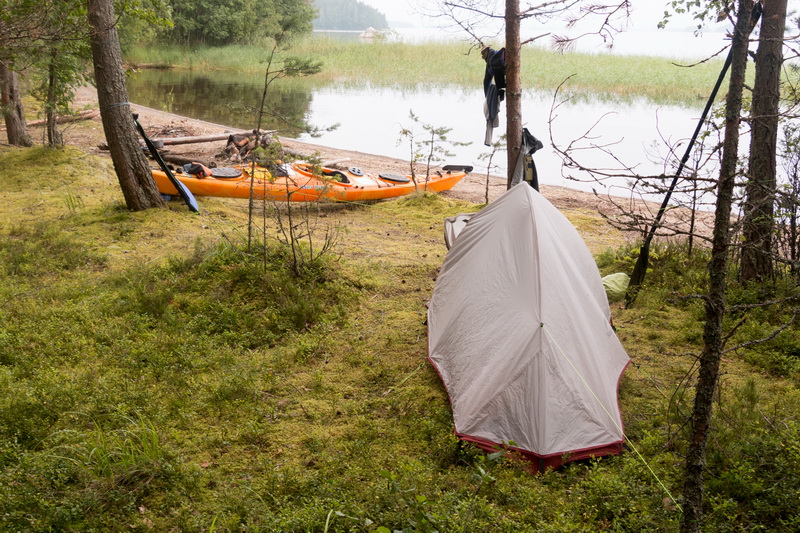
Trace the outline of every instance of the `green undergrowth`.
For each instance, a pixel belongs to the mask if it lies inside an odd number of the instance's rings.
[[[319,206],[320,221],[338,228],[342,237],[334,252],[305,264],[301,275],[293,274],[289,250],[272,237],[245,245],[246,202],[201,198],[201,214],[190,214],[181,203],[133,214],[119,206],[117,187],[103,162],[73,152],[0,149],[0,163],[18,184],[48,185],[23,191],[5,184],[0,212],[0,442],[0,518],[8,531],[575,531],[675,531],[681,515],[667,493],[679,496],[695,357],[701,348],[702,301],[692,297],[703,288],[705,255],[697,251],[690,259],[681,247],[655,247],[647,282],[634,307],[612,309],[618,334],[633,361],[619,384],[629,452],[535,476],[502,454],[485,456],[455,439],[448,397],[427,359],[425,307],[446,252],[442,237],[442,218],[482,207],[430,194],[371,204]],[[722,531],[797,530],[798,398],[793,370],[764,364],[750,348],[726,354],[708,473],[708,528]],[[633,250],[614,246],[597,255],[602,274],[631,269]],[[590,244],[608,233],[585,212],[566,212]],[[780,313],[764,310],[752,324],[780,323]],[[62,199],[67,189],[83,201],[70,209]],[[744,291],[731,297],[743,303],[757,297]],[[754,333],[740,327],[736,343]],[[793,357],[783,344],[768,349]],[[59,178],[46,183],[44,172]]]
[[[793,321],[797,290],[792,279],[757,289],[742,287],[731,271],[727,301],[729,309],[722,327],[726,335],[714,421],[708,452],[707,495],[708,528],[715,531],[741,531],[759,529],[790,531],[798,525],[800,517],[790,501],[800,488],[791,472],[799,466],[796,417],[800,406],[800,358],[796,350],[800,329]],[[658,433],[660,449],[682,455],[689,437],[687,421],[693,406],[693,387],[698,374],[697,362],[703,347],[708,250],[694,248],[690,253],[685,244],[653,244],[647,276],[636,301],[627,309],[619,309],[615,317],[617,333],[632,359],[620,389],[622,410],[626,417],[626,431],[632,447]],[[625,246],[596,256],[602,274],[633,271],[639,246]]]
[[[797,327],[795,312],[800,299],[794,279],[788,275],[766,285],[743,285],[737,281],[735,271],[731,269],[726,300],[728,310],[723,328],[731,332],[727,339],[725,349],[738,355],[742,361],[770,374],[800,382],[800,331]],[[649,316],[642,318],[658,328],[649,334],[654,341],[672,337],[677,345],[683,342],[690,346],[701,346],[705,313],[705,294],[707,282],[707,264],[710,258],[708,250],[696,248],[690,252],[683,244],[656,244],[651,249],[650,260],[645,287],[630,311],[641,307],[648,310]],[[604,274],[621,271],[632,272],[638,255],[638,247],[625,247],[615,250],[610,250],[598,256],[598,265]],[[684,320],[684,324],[676,325],[674,319]]]

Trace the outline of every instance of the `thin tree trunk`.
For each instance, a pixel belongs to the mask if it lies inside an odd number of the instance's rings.
[[[58,129],[57,124],[57,107],[55,94],[56,72],[56,63],[55,63],[57,51],[54,48],[51,52],[51,58],[48,70],[48,84],[46,108],[46,122],[47,140],[50,147],[63,147],[63,139],[61,133]]]
[[[797,216],[797,207],[794,201],[792,199],[791,206],[789,239],[790,257],[790,266],[792,275],[797,275],[797,237],[798,233]]]
[[[157,188],[147,161],[140,147],[132,119],[122,62],[121,51],[116,28],[116,19],[112,0],[88,0],[88,19],[91,30],[91,44],[101,117],[107,142],[118,179],[128,208],[135,211],[166,205]]]
[[[748,39],[751,28],[751,12],[753,8],[753,0],[739,0],[737,21],[732,44],[732,59],[728,94],[726,98],[726,119],[722,159],[719,177],[711,259],[709,263],[709,282],[703,338],[704,342],[691,422],[691,435],[686,459],[683,495],[683,512],[680,532],[687,533],[700,531],[703,513],[703,489],[706,460],[706,448],[712,412],[714,394],[718,379],[722,345],[722,322],[725,311],[726,276],[730,239],[730,220],[738,154],[740,116],[747,58]]]
[[[5,123],[9,145],[28,147],[33,146],[32,140],[27,130],[17,74],[12,69],[8,62],[0,61],[0,103]]]
[[[699,192],[696,187],[693,192],[691,215],[690,216],[690,222],[688,236],[688,248],[687,253],[690,258],[693,253],[693,244],[695,231],[698,199]],[[696,179],[696,172],[694,175]]]
[[[741,276],[743,281],[767,280],[773,276],[773,251],[774,209],[776,193],[776,160],[780,97],[780,76],[783,59],[782,49],[787,7],[787,0],[771,0],[765,2],[758,49],[756,56],[755,78],[751,112],[751,139],[749,169],[749,178],[746,188],[745,216],[743,223],[743,237],[744,241],[741,264]]]
[[[790,270],[792,275],[796,277],[798,273],[798,261],[800,253],[798,249],[798,207],[798,194],[800,194],[800,179],[798,179],[798,162],[795,157],[793,167],[789,172],[791,187],[787,199],[790,224],[790,229],[788,238],[789,242],[790,258]]]
[[[520,15],[519,0],[506,0],[505,19],[506,52],[505,59],[506,93],[506,103],[507,125],[506,129],[507,143],[507,187],[510,188],[516,163],[520,150],[522,138],[522,121],[521,102],[522,98],[520,68]]]

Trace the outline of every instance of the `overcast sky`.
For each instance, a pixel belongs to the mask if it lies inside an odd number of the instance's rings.
[[[385,14],[388,20],[402,21],[416,25],[421,25],[421,15],[414,10],[414,6],[419,4],[419,0],[359,0],[363,3],[373,7]],[[638,29],[654,30],[663,13],[668,2],[667,0],[633,0],[633,25]]]

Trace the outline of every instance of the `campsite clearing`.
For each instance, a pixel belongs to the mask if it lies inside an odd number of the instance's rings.
[[[480,208],[483,181],[436,196],[416,196],[368,205],[326,206],[313,220],[340,232],[336,252],[297,277],[287,267],[287,250],[275,245],[273,219],[267,218],[270,245],[263,254],[246,250],[246,201],[204,198],[201,214],[191,214],[181,204],[134,214],[126,210],[109,161],[93,148],[100,123],[89,121],[70,127],[66,139],[85,134],[87,150],[0,149],[7,179],[0,183],[2,232],[0,243],[0,315],[6,327],[0,337],[0,514],[16,529],[137,530],[365,531],[410,528],[424,519],[442,531],[674,531],[680,514],[664,492],[680,493],[684,421],[691,404],[691,369],[701,345],[702,303],[695,295],[704,281],[704,254],[687,257],[679,246],[661,247],[635,309],[611,308],[618,334],[633,362],[620,383],[620,405],[626,433],[648,466],[634,452],[570,465],[535,477],[514,463],[483,454],[455,439],[450,403],[435,370],[427,362],[426,308],[446,254],[441,223],[445,217]],[[748,348],[726,355],[713,452],[709,454],[709,528],[791,530],[798,521],[796,498],[800,468],[797,371],[791,364],[793,336],[757,352]],[[598,215],[594,198],[567,190],[556,204],[579,230],[606,275],[633,266],[625,240]],[[737,330],[757,338],[768,317],[763,315]],[[351,153],[353,163],[366,169],[369,156]],[[730,297],[745,304],[752,295],[741,290]],[[472,193],[475,203],[457,197]]]

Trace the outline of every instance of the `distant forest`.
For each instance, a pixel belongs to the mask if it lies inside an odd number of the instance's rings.
[[[314,0],[314,5],[319,13],[313,24],[316,30],[339,30],[362,31],[370,27],[378,29],[387,29],[388,25],[385,15],[376,9],[357,0]]]

